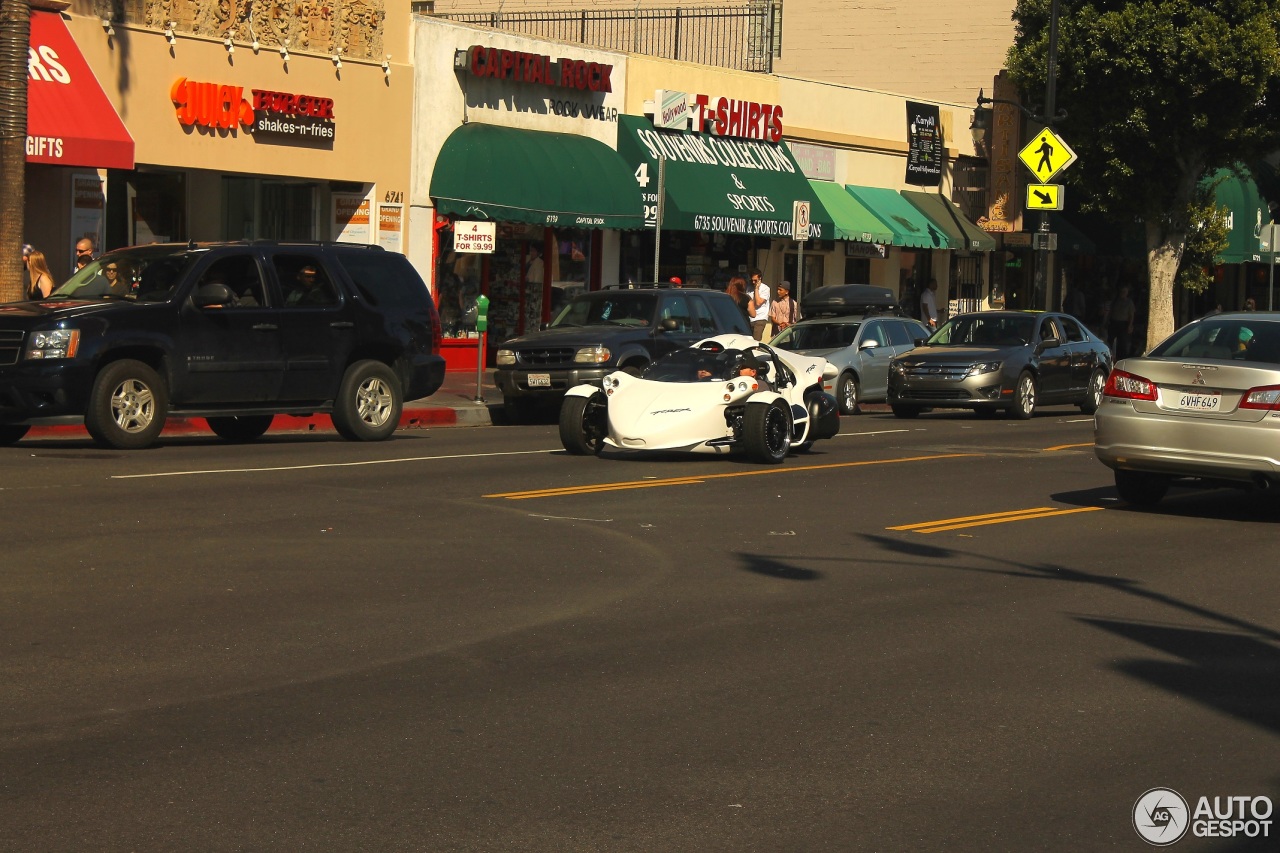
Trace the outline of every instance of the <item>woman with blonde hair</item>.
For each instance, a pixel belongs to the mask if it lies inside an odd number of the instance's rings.
[[[45,255],[37,250],[32,250],[26,257],[28,270],[31,284],[28,296],[33,300],[43,299],[49,296],[54,290],[54,280],[48,267]]]

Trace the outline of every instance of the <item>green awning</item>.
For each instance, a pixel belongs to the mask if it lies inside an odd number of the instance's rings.
[[[895,190],[846,184],[846,190],[871,211],[894,233],[893,245],[902,247],[944,249],[952,248],[951,242],[945,234],[916,208],[909,203]]]
[[[632,189],[643,200],[647,227],[655,226],[660,156],[665,160],[665,184],[666,192],[662,228],[685,231],[791,237],[794,201],[810,201],[811,239],[832,239],[836,226],[784,143],[722,137],[706,133],[655,129],[649,120],[640,116],[618,116],[618,152],[634,172]]]
[[[996,247],[995,240],[963,216],[955,203],[934,192],[912,191],[902,191],[901,195],[930,219],[947,235],[953,248],[981,251],[994,251]]]
[[[1223,168],[1202,180],[1201,185],[1213,187],[1217,206],[1228,208],[1231,216],[1227,247],[1217,258],[1220,263],[1232,264],[1261,261],[1262,257],[1259,242],[1259,234],[1262,224],[1270,222],[1270,214],[1266,203],[1261,198],[1257,186],[1248,170],[1242,167],[1238,170]]]
[[[810,184],[825,208],[832,215],[834,222],[834,239],[869,243],[892,244],[894,233],[840,185],[829,181],[809,180]]]
[[[614,150],[598,140],[571,134],[527,130],[472,122],[459,127],[450,134],[437,157],[430,188],[438,212],[469,219],[528,223],[566,227],[606,229],[640,229],[645,223],[632,172]]]

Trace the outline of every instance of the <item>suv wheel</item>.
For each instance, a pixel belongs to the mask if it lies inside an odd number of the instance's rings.
[[[274,419],[274,415],[263,415],[259,416],[235,416],[213,417],[206,418],[209,427],[218,436],[226,440],[234,442],[247,442],[256,439],[265,433],[269,428]]]
[[[859,412],[860,386],[857,378],[852,373],[843,373],[839,379],[836,390],[836,397],[841,415],[853,415]]]
[[[167,390],[157,372],[141,361],[125,359],[108,364],[96,377],[85,416],[85,427],[98,444],[117,449],[142,449],[152,444],[163,428],[168,412]]]
[[[399,381],[391,368],[379,361],[365,360],[351,365],[344,375],[334,407],[332,418],[336,429],[345,439],[360,441],[379,441],[389,438],[398,426],[403,404]]]

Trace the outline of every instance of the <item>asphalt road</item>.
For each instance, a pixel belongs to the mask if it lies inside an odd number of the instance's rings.
[[[242,447],[202,438],[171,439],[146,452],[114,453],[73,441],[26,442],[0,451],[4,549],[0,604],[0,850],[581,851],[1146,850],[1132,824],[1134,803],[1148,788],[1172,787],[1195,808],[1199,797],[1280,796],[1280,633],[1273,544],[1280,505],[1245,492],[1176,492],[1154,513],[1124,507],[1091,451],[1091,422],[1070,409],[1051,409],[1027,423],[936,413],[910,422],[879,414],[843,419],[844,434],[776,467],[709,457],[567,457],[550,426],[405,431],[382,445],[347,444],[330,435],[276,436]],[[1247,841],[1186,835],[1175,850],[1239,850]]]

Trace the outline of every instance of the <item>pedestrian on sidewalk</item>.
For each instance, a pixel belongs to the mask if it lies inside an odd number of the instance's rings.
[[[773,325],[773,336],[777,334],[802,319],[800,308],[796,301],[790,296],[790,282],[782,281],[777,286],[776,298],[772,301],[770,309],[770,320]]]

